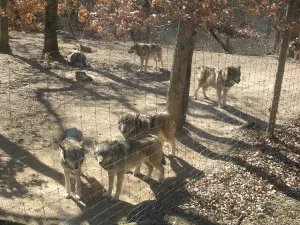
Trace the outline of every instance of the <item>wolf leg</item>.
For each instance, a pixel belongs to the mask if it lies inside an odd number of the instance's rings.
[[[141,164],[139,164],[136,168],[134,172],[134,176],[136,176],[140,174],[140,172]]]
[[[203,87],[203,93],[204,99],[209,100],[208,95],[207,97],[206,92],[208,88],[207,87]]]
[[[119,198],[121,190],[124,177],[124,171],[122,170],[118,172],[117,175],[116,193],[115,194],[113,198],[112,197],[112,201],[120,200],[119,199]]]
[[[153,172],[153,167],[149,162],[145,162],[145,163],[148,168],[148,174],[143,177],[143,180],[147,181],[148,180],[151,178],[152,170]]]
[[[145,67],[144,71],[147,72],[148,64],[149,58],[145,58]]]
[[[155,66],[155,70],[158,70],[157,63],[157,58],[158,57],[154,56]]]
[[[108,170],[109,185],[107,192],[106,192],[102,195],[105,197],[111,196],[112,191],[114,182],[114,176],[115,176],[113,172],[109,171]]]
[[[141,62],[140,71],[143,71],[143,66],[144,68],[143,64],[144,66],[144,58],[141,57],[140,60]]]
[[[224,107],[226,105],[226,101],[228,90],[229,89],[224,89],[223,92],[222,103]]]
[[[78,199],[81,199],[81,181],[80,177],[81,171],[80,168],[78,171],[77,169],[74,173],[75,177],[75,191],[76,195],[74,196]]]
[[[223,107],[222,100],[222,90],[219,88],[217,88],[217,95],[218,101],[217,99],[218,105],[221,109]]]
[[[175,129],[176,131],[175,122],[173,121],[169,121],[168,123],[163,126],[163,139],[167,139],[166,140],[170,145],[171,143],[172,153],[170,154],[175,155],[176,153],[176,149],[177,151],[175,141]],[[162,141],[162,145],[163,147],[163,143]]]
[[[199,90],[202,86],[198,80],[198,85],[195,91],[194,95],[194,99],[197,100],[197,94]]]
[[[64,195],[65,198],[69,198],[71,194],[70,179],[70,171],[69,169],[65,169],[64,167],[65,186],[66,191]]]
[[[162,159],[159,160],[154,162],[153,165],[154,167],[158,169],[160,173],[158,181],[160,184],[164,179],[164,168],[162,164]]]

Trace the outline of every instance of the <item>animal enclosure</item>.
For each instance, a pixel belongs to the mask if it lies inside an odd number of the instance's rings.
[[[82,189],[82,200],[64,198],[64,179],[56,137],[59,131],[75,126],[82,131],[85,137],[99,142],[119,138],[121,134],[118,128],[118,116],[125,111],[153,114],[166,110],[166,99],[170,76],[174,46],[162,44],[164,69],[159,71],[154,70],[154,61],[150,59],[148,72],[138,72],[140,65],[139,57],[128,52],[132,42],[110,42],[81,40],[92,48],[94,52],[86,54],[89,66],[82,69],[51,61],[51,68],[44,68],[40,59],[43,42],[42,35],[34,35],[12,32],[11,45],[14,55],[0,55],[0,99],[1,103],[0,116],[1,120],[0,161],[0,205],[1,219],[11,220],[26,224],[117,224],[123,221],[140,222],[147,224],[230,224],[242,215],[249,216],[263,211],[265,202],[273,199],[282,192],[295,199],[300,195],[299,161],[300,157],[299,150],[287,154],[285,162],[274,161],[272,173],[267,171],[269,163],[255,164],[259,158],[265,158],[259,153],[256,136],[262,136],[266,129],[272,100],[277,61],[276,56],[251,56],[194,50],[189,103],[184,130],[176,135],[177,154],[168,156],[172,148],[166,142],[162,149],[166,155],[165,180],[158,184],[158,171],[154,170],[153,178],[146,182],[130,173],[125,175],[120,201],[113,202],[102,194],[108,189],[107,172],[98,165],[92,154],[87,153],[83,166]],[[198,100],[194,100],[193,94],[197,85],[197,68],[203,65],[210,65],[222,68],[229,66],[241,66],[241,82],[235,85],[229,90],[227,102],[228,106],[223,109],[219,108],[216,103],[217,98],[215,89],[210,88],[207,94],[211,100],[204,100],[201,89],[198,94]],[[300,114],[299,102],[300,66],[289,58],[286,64],[277,123],[280,127]],[[75,71],[83,71],[93,78],[93,82],[80,82],[75,79]],[[77,43],[73,41],[67,42],[60,38],[58,46],[71,50]],[[282,181],[283,185],[279,185],[271,179]],[[294,219],[299,221],[299,216],[295,211]],[[140,173],[147,174],[144,165]],[[218,202],[212,197],[219,194]],[[235,179],[239,179],[238,183],[230,182]],[[287,170],[287,162],[292,162]],[[250,190],[246,187],[257,187]]]

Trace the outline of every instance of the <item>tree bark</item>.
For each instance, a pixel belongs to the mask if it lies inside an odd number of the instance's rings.
[[[275,127],[276,119],[278,111],[278,107],[280,98],[281,89],[283,78],[286,59],[287,52],[289,41],[290,36],[290,32],[287,27],[287,23],[288,25],[293,19],[295,14],[296,4],[297,0],[289,0],[287,9],[286,14],[285,24],[284,30],[280,33],[282,34],[280,51],[279,54],[277,70],[274,89],[272,105],[270,112],[269,122],[267,130],[267,134],[272,135],[273,135]]]
[[[233,53],[232,52],[229,45],[229,40],[228,38],[225,44],[220,37],[215,33],[213,29],[209,29],[209,31],[213,38],[218,42],[225,52],[231,54],[229,53]]]
[[[8,19],[7,15],[3,15],[5,16],[0,16],[0,53],[6,54],[10,54],[11,52],[10,46],[9,44],[9,40],[8,23]],[[0,0],[0,8],[2,8],[6,13],[7,4],[7,0]]]
[[[192,59],[196,38],[196,26],[195,22],[191,19],[182,19],[179,23],[176,45],[171,73],[170,86],[168,91],[167,108],[168,111],[174,120],[176,124],[176,128],[177,130],[182,128],[185,122],[186,117],[186,113],[188,105],[189,94],[191,74]]]
[[[59,52],[57,36],[57,22],[58,0],[48,0],[45,7],[45,18],[44,39],[44,46],[43,53],[49,53],[52,58],[56,59],[60,59],[61,57],[60,53]]]

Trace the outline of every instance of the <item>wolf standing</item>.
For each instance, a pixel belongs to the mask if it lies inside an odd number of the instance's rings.
[[[203,90],[203,95],[205,99],[209,99],[206,94],[207,88],[211,87],[215,88],[217,90],[218,106],[221,108],[226,105],[226,100],[227,94],[229,90],[235,83],[239,83],[240,82],[241,72],[241,68],[240,66],[236,67],[232,66],[219,70],[218,68],[214,67],[202,66],[199,73],[198,74],[198,86],[195,92],[194,97],[196,100],[197,98],[197,94],[200,88],[204,89]]]
[[[108,191],[103,196],[111,196],[113,188],[115,175],[117,176],[116,191],[114,196],[111,200],[118,200],[120,195],[125,173],[131,169],[135,168],[134,175],[140,174],[140,168],[142,163],[145,163],[148,168],[148,174],[142,178],[146,180],[150,178],[154,167],[158,169],[160,173],[159,182],[162,182],[164,179],[164,169],[163,164],[165,164],[165,161],[160,140],[156,136],[147,134],[142,134],[135,138],[130,139],[123,141],[116,140],[112,142],[108,141],[105,141],[95,146],[94,154],[96,159],[100,166],[104,168],[108,173],[109,184]]]
[[[175,132],[176,128],[175,123],[169,113],[165,112],[158,113],[153,115],[145,115],[137,113],[124,112],[119,116],[118,123],[119,129],[124,137],[127,139],[135,136],[142,133],[150,133],[159,137],[163,146],[164,140],[165,140],[171,144],[172,148],[172,154],[175,154],[176,149],[175,140]]]
[[[289,43],[289,47],[294,54],[294,58],[293,62],[295,62],[297,59],[298,57],[298,64],[300,61],[300,37],[297,38]]]
[[[80,200],[81,196],[81,181],[80,177],[81,173],[81,167],[84,160],[85,154],[83,143],[83,135],[81,131],[76,128],[70,128],[65,132],[63,141],[59,144],[61,163],[64,171],[65,183],[66,192],[65,195],[66,198],[70,197],[71,190],[70,183],[70,173],[73,172],[75,179],[75,197]]]
[[[162,49],[159,45],[153,44],[140,44],[136,43],[129,49],[128,53],[136,53],[140,58],[141,64],[140,71],[143,71],[143,69],[146,73],[148,66],[148,62],[150,58],[153,58],[155,62],[156,66],[155,69],[157,69],[157,61],[160,61],[161,63],[161,68],[163,68],[162,53]],[[144,60],[145,62],[145,67],[144,64]]]

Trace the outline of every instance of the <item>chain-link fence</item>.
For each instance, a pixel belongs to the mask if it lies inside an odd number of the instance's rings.
[[[165,111],[174,46],[155,39],[163,48],[164,69],[158,71],[154,69],[154,61],[149,60],[149,72],[138,72],[140,65],[139,56],[127,53],[132,43],[126,40],[111,42],[95,40],[81,39],[81,43],[92,47],[92,53],[86,53],[89,66],[85,68],[76,68],[53,61],[50,68],[44,68],[39,60],[43,44],[43,36],[38,34],[33,35],[12,32],[11,44],[14,55],[1,55],[1,82],[0,86],[1,114],[1,136],[0,147],[1,161],[0,190],[1,218],[29,224],[115,224],[127,221],[142,224],[225,224],[240,223],[248,218],[265,213],[262,221],[283,224],[280,219],[268,220],[271,213],[267,210],[277,213],[274,205],[281,204],[272,200],[284,195],[283,207],[290,209],[290,215],[285,224],[300,223],[296,210],[299,199],[299,150],[297,145],[289,148],[283,153],[272,145],[272,141],[260,139],[265,132],[272,100],[277,61],[276,56],[259,55],[255,56],[210,52],[200,39],[193,56],[192,75],[187,120],[183,131],[176,133],[177,155],[167,155],[172,150],[168,143],[163,144],[163,151],[166,155],[165,177],[163,182],[158,183],[159,173],[155,168],[152,178],[145,181],[142,175],[125,174],[119,201],[112,202],[109,197],[102,197],[108,188],[108,174],[98,163],[91,150],[86,154],[82,169],[82,199],[78,200],[73,196],[69,199],[64,198],[65,184],[57,137],[60,132],[71,127],[76,127],[82,131],[86,140],[95,140],[100,143],[106,140],[111,141],[122,138],[118,125],[118,117],[124,112],[135,112],[148,115]],[[217,106],[217,97],[215,88],[211,88],[206,92],[210,100],[205,100],[200,89],[198,100],[193,97],[197,82],[198,68],[203,65],[224,68],[231,66],[241,66],[241,81],[229,90],[226,107],[222,109]],[[299,114],[299,65],[287,58],[277,124],[281,127]],[[75,76],[75,71],[82,71],[93,78],[93,82],[79,82]],[[61,38],[58,43],[67,52],[79,43]],[[292,207],[287,204],[286,195],[294,201]],[[146,174],[147,170],[144,164],[140,174]],[[164,28],[158,33],[151,34],[157,37],[164,32]],[[74,192],[74,178],[70,184]],[[278,136],[290,134],[283,131]],[[173,37],[176,33],[176,29],[171,32]],[[87,149],[93,149],[89,142]],[[252,43],[256,47],[260,44]]]

